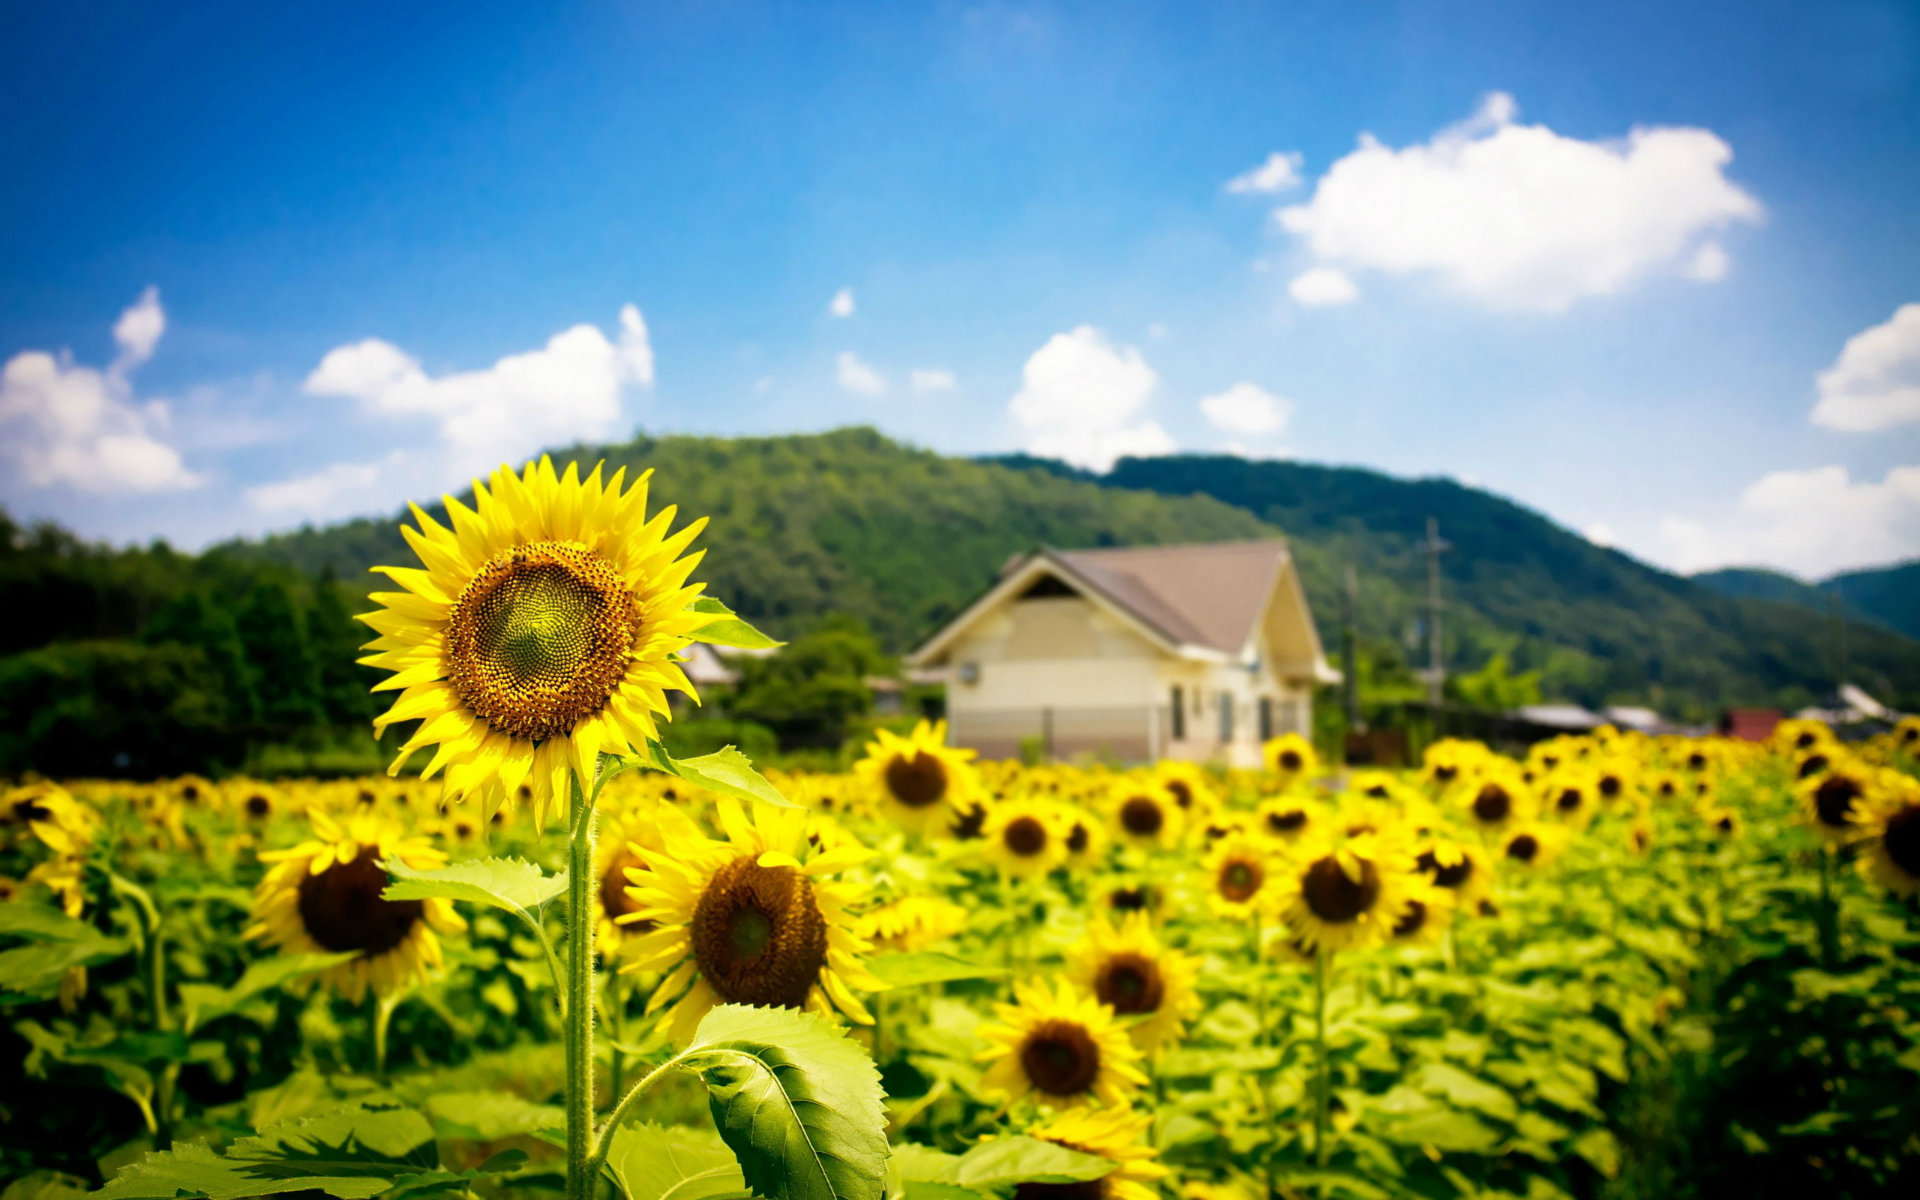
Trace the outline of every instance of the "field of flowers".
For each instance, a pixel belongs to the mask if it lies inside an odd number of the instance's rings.
[[[695,523],[669,536],[672,510],[647,518],[645,489],[540,465],[498,474],[448,530],[417,512],[420,566],[387,572],[405,591],[378,594],[369,664],[392,670],[390,722],[419,721],[401,756],[431,750],[427,771],[352,780],[17,781],[0,799],[0,1169],[5,1197],[625,1196],[635,1200],[1055,1200],[1917,1194],[1920,1078],[1920,721],[1848,743],[1820,725],[1786,722],[1768,744],[1601,733],[1543,742],[1516,759],[1471,742],[1437,741],[1414,771],[1343,770],[1291,735],[1269,743],[1261,770],[976,763],[932,723],[880,734],[846,773],[759,773],[735,752],[675,761],[655,738],[688,641],[765,642],[693,583]]]

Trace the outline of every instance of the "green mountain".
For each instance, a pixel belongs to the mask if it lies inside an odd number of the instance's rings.
[[[1426,568],[1413,548],[1431,514],[1455,548],[1443,558],[1449,666],[1472,671],[1504,652],[1516,671],[1540,671],[1547,694],[1586,702],[1641,701],[1702,717],[1727,704],[1805,703],[1831,686],[1825,621],[1797,606],[1729,596],[1600,547],[1509,501],[1444,480],[1403,480],[1364,470],[1207,455],[1128,461],[1098,478],[1038,459],[962,460],[899,445],[867,428],[815,435],[727,439],[643,436],[619,445],[572,448],[555,457],[658,469],[655,493],[692,515],[710,515],[702,577],[745,616],[782,635],[798,634],[835,610],[866,620],[889,650],[907,649],[984,588],[1009,556],[1042,543],[1066,548],[1287,535],[1330,649],[1338,644],[1339,582],[1348,563],[1360,579],[1356,622],[1371,661],[1403,660],[1415,650]],[[348,579],[372,565],[411,560],[393,518],[298,532],[220,548],[227,556],[270,559],[311,573],[329,567]],[[1861,681],[1892,701],[1920,698],[1920,643],[1886,631],[1861,629],[1851,644]]]
[[[1913,638],[1920,638],[1920,559],[1892,566],[1840,573],[1812,585],[1787,574],[1759,568],[1729,568],[1692,575],[1694,581],[1725,595],[1774,600],[1829,613],[1832,595],[1840,596],[1849,621],[1868,621]]]

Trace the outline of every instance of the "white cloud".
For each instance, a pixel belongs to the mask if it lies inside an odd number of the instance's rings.
[[[1849,338],[1834,364],[1816,376],[1819,398],[1810,418],[1815,424],[1847,432],[1871,432],[1920,421],[1920,303],[1903,304],[1888,320]]]
[[[1224,186],[1226,191],[1233,194],[1276,194],[1296,187],[1301,183],[1300,169],[1303,160],[1299,152],[1273,152],[1259,165],[1229,180]]]
[[[1022,390],[1009,401],[1009,413],[1027,432],[1027,450],[1098,471],[1108,470],[1119,457],[1164,454],[1176,448],[1172,439],[1156,421],[1136,421],[1157,387],[1158,377],[1134,346],[1114,347],[1100,330],[1084,325],[1049,338],[1024,364]]]
[[[150,359],[165,329],[165,314],[160,302],[157,287],[149,285],[133,306],[124,311],[113,327],[113,336],[120,351],[113,368],[122,373]]]
[[[655,364],[646,326],[639,310],[629,303],[620,310],[618,342],[610,340],[595,326],[582,323],[552,336],[543,348],[503,357],[488,368],[430,376],[417,359],[385,340],[371,338],[329,351],[302,385],[307,395],[353,398],[369,413],[390,417],[426,417],[437,423],[442,441],[460,472],[479,472],[561,441],[608,436],[619,427],[625,386],[652,384]]]
[[[829,303],[828,310],[831,315],[836,318],[848,318],[854,314],[856,306],[853,292],[850,287],[842,287],[834,294]]]
[[[1730,269],[1731,259],[1727,252],[1716,242],[1707,242],[1702,245],[1682,270],[1683,276],[1696,282],[1711,283],[1724,279]]]
[[[310,520],[347,516],[364,510],[368,493],[376,488],[386,471],[404,461],[398,452],[384,463],[336,463],[309,474],[245,489],[245,498],[256,511],[274,515],[291,514]]]
[[[1338,306],[1351,303],[1358,299],[1359,291],[1350,278],[1338,269],[1323,266],[1309,269],[1293,279],[1288,286],[1288,293],[1296,303],[1306,307]]]
[[[886,393],[888,386],[886,378],[872,366],[864,362],[852,351],[846,351],[839,354],[836,366],[837,379],[840,387],[850,393],[871,396],[876,396]]]
[[[1199,401],[1200,410],[1214,427],[1226,433],[1247,436],[1267,436],[1281,433],[1291,416],[1293,407],[1291,401],[1273,394],[1250,382],[1239,382],[1220,393],[1205,397]]]
[[[1596,522],[1586,528],[1584,535],[1588,541],[1598,547],[1609,548],[1616,546],[1618,542],[1617,535],[1610,525],[1604,522]]]
[[[937,368],[913,369],[910,377],[911,387],[915,392],[952,391],[958,389],[957,378],[951,371]]]
[[[123,312],[112,330],[120,352],[106,372],[73,363],[71,354],[29,350],[14,355],[0,370],[0,429],[5,429],[5,453],[16,462],[17,478],[33,489],[64,485],[86,493],[151,493],[197,487],[203,479],[185,467],[177,450],[157,435],[167,429],[171,412],[163,400],[136,402],[126,374],[152,355],[164,331],[165,319],[156,289],[149,287],[134,305]]]
[[[1836,465],[1766,474],[1744,490],[1733,513],[1714,521],[1669,516],[1659,525],[1660,558],[1678,569],[1688,572],[1729,565],[1766,565],[1815,579],[1841,570],[1878,565],[1920,554],[1920,466],[1893,467],[1881,482],[1852,481],[1845,467]]]
[[[764,395],[771,391],[775,383],[775,377],[771,375],[765,375],[758,378],[751,387],[755,395]]]
[[[1649,274],[1702,266],[1701,235],[1737,222],[1757,222],[1763,214],[1759,202],[1723,175],[1733,152],[1716,134],[1700,128],[1636,128],[1619,141],[1585,141],[1557,134],[1543,125],[1517,126],[1513,98],[1494,92],[1469,121],[1442,131],[1426,144],[1396,150],[1363,133],[1358,148],[1332,165],[1306,202],[1277,210],[1276,219],[1321,259],[1398,274],[1433,272],[1468,296],[1497,308],[1560,311],[1581,297],[1616,294]]]

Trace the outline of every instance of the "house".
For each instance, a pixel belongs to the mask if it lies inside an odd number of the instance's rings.
[[[986,591],[908,656],[909,667],[945,671],[950,739],[992,758],[1013,757],[1027,742],[1062,758],[1094,753],[1132,762],[1165,758],[1257,765],[1263,740],[1290,730],[1310,735],[1313,688],[1340,679],[1326,662],[1293,560],[1283,540],[1073,551],[1044,548],[1013,558]]]

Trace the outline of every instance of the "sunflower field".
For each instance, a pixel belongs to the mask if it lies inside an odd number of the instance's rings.
[[[0,798],[1,1197],[622,1196],[634,1200],[1271,1200],[1275,1198],[1920,1195],[1920,720],[1850,743],[1819,724],[1785,722],[1767,744],[1599,731],[1504,756],[1474,742],[1436,741],[1416,771],[1345,770],[1293,735],[1268,744],[1264,768],[978,763],[933,722],[879,735],[845,773],[759,771],[735,750],[677,760],[660,743],[688,644],[771,645],[698,583],[700,524],[649,510],[648,482],[539,464],[495,473],[443,526],[415,509],[414,565],[384,570],[399,590],[375,594],[366,664],[386,672],[380,723],[412,729],[390,774],[356,780],[14,780]]]

